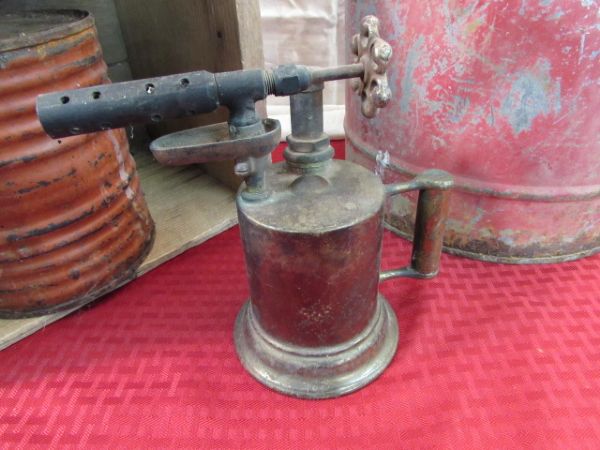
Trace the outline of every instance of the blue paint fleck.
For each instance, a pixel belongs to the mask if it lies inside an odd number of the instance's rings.
[[[487,118],[486,120],[488,124],[489,125],[493,127],[494,125],[495,127],[495,115],[494,108],[493,104],[490,104],[490,113]]]
[[[393,34],[395,38],[397,38],[401,36],[405,33],[406,29],[406,25],[403,22],[400,17],[401,11],[399,10],[395,12],[394,11],[390,11],[393,30]]]
[[[561,89],[561,79],[558,79],[554,82],[553,87],[554,95],[552,96],[554,101],[553,102],[553,111],[556,113],[560,112],[561,108],[561,95],[560,97]]]
[[[549,20],[555,21],[559,19],[566,14],[564,12],[563,10],[559,8],[555,13],[548,17]]]
[[[513,236],[515,234],[513,230],[508,229],[506,230],[501,230],[499,240],[507,245],[512,246],[516,243],[515,242]]]
[[[400,102],[400,108],[402,112],[408,112],[412,95],[414,80],[414,72],[417,67],[421,53],[421,49],[424,44],[425,39],[423,35],[420,35],[410,48],[406,60],[404,73],[401,85],[402,86],[402,90]]]
[[[521,0],[520,8],[519,11],[519,15],[524,16],[525,14],[526,4],[527,0]]]
[[[532,70],[525,70],[517,74],[508,96],[502,104],[501,113],[506,116],[516,134],[530,129],[535,118],[540,115],[546,115],[552,112],[558,113],[561,108],[560,92],[561,88],[560,80],[552,81],[550,75],[550,63],[546,60],[540,60]]]
[[[470,100],[468,97],[454,96],[453,98],[452,109],[450,114],[448,118],[451,122],[456,123],[460,123],[468,111],[470,106]]]

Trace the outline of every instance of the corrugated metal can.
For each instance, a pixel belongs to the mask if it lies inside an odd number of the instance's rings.
[[[433,2],[396,0],[348,0],[347,5],[347,37],[353,33],[366,13],[379,16],[382,36],[392,44],[394,54],[389,76],[395,100],[374,120],[366,121],[360,114],[360,103],[350,91],[347,96],[346,130],[348,158],[377,170],[390,182],[404,180],[432,166],[453,173],[455,185],[445,239],[446,251],[485,260],[510,263],[560,262],[585,256],[600,251],[600,9],[597,2],[564,0],[507,2],[490,0],[475,2],[457,0]],[[392,228],[409,238],[416,198],[396,196],[386,220]]]
[[[15,318],[46,314],[86,303],[132,278],[152,245],[154,226],[145,202],[124,130],[117,130],[53,140],[44,133],[35,111],[35,97],[41,93],[109,82],[92,16],[82,11],[45,11],[0,16],[0,173],[0,317]]]

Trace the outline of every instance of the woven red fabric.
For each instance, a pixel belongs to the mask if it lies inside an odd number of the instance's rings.
[[[391,365],[379,379],[360,391],[338,399],[315,401],[300,400],[280,395],[258,384],[244,371],[235,354],[232,333],[235,317],[248,293],[239,234],[236,227],[191,250],[90,306],[56,323],[0,353],[0,448],[94,447],[299,448],[546,448],[592,448],[600,445],[600,256],[560,265],[532,266],[496,265],[443,255],[441,275],[432,280],[392,280],[380,287],[397,314],[401,332],[399,349]],[[385,232],[383,268],[406,264],[411,249],[408,242]]]

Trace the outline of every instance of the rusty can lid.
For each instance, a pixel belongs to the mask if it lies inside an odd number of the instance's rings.
[[[269,198],[261,201],[246,201],[238,195],[238,206],[245,216],[256,224],[281,232],[318,234],[352,226],[370,218],[381,211],[385,198],[384,186],[378,176],[359,165],[341,160],[332,160],[321,170],[312,173],[300,174],[287,170],[285,163],[273,164],[267,171]]]
[[[78,10],[37,10],[5,14],[0,14],[0,51],[9,51],[33,46],[71,35],[79,32],[94,25],[93,17],[89,12]]]

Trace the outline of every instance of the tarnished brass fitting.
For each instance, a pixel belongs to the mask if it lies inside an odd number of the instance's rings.
[[[361,23],[360,33],[353,36],[352,43],[352,52],[355,57],[354,63],[360,63],[364,66],[363,78],[352,79],[352,87],[362,98],[361,112],[366,117],[371,118],[376,115],[378,108],[384,107],[391,98],[391,91],[389,87],[386,72],[390,60],[392,56],[392,46],[379,37],[379,20],[374,16],[365,16]]]

